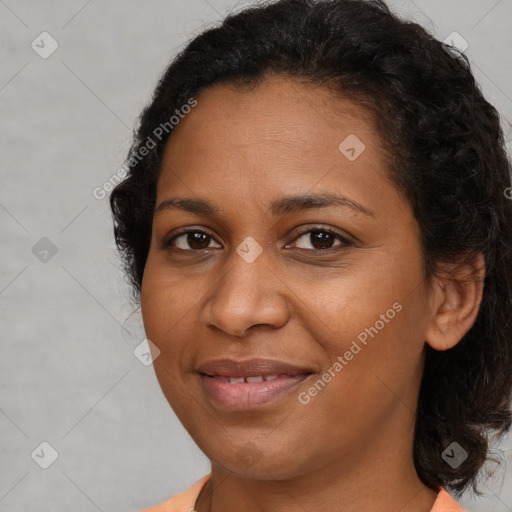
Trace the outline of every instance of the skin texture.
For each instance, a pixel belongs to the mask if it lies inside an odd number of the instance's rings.
[[[304,84],[289,77],[270,76],[254,89],[238,89],[228,84],[212,86],[197,96],[198,105],[175,129],[167,145],[157,189],[157,206],[170,197],[207,199],[221,209],[220,217],[167,209],[154,215],[152,239],[142,285],[141,303],[146,335],[162,351],[153,363],[162,391],[181,422],[212,464],[212,476],[196,503],[197,512],[334,510],[396,512],[429,512],[438,494],[422,484],[415,472],[412,453],[415,411],[423,366],[425,342],[440,351],[454,346],[475,321],[482,294],[481,276],[464,284],[462,278],[473,271],[473,266],[459,266],[451,279],[440,273],[429,288],[424,278],[418,226],[410,207],[386,176],[386,156],[370,115],[361,107],[327,88]],[[214,405],[203,390],[196,368],[205,361],[223,357],[242,359],[264,356],[308,368],[314,374],[299,388],[259,408],[246,411],[227,411]],[[284,196],[324,192],[347,196],[373,212],[373,217],[339,205],[274,215],[269,210],[270,202]],[[403,308],[355,355],[307,405],[297,399],[349,349],[353,341],[398,302]],[[185,235],[175,240],[175,247],[162,248],[162,243],[183,227],[203,229],[212,236],[190,246]],[[367,147],[356,160],[350,162],[337,147],[349,134],[355,134]],[[264,251],[249,264],[235,250],[250,235]],[[334,235],[323,246],[310,230],[328,227],[353,240],[353,245],[346,245]],[[479,255],[473,265],[483,264]]]

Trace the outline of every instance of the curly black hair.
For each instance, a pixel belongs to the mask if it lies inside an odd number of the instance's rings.
[[[414,464],[419,477],[430,489],[449,488],[459,497],[469,486],[478,495],[477,475],[490,455],[491,433],[498,439],[507,432],[512,422],[510,406],[512,383],[512,231],[511,168],[497,111],[483,96],[465,55],[437,40],[418,24],[398,18],[381,0],[281,0],[253,6],[227,16],[221,24],[200,33],[176,56],[162,76],[147,107],[142,111],[127,160],[128,176],[110,193],[115,238],[136,303],[140,302],[140,289],[150,243],[157,182],[165,146],[174,126],[171,120],[202,90],[220,82],[243,87],[255,86],[273,72],[314,84],[328,86],[372,112],[387,149],[389,177],[411,207],[420,228],[426,281],[430,282],[442,263],[481,252],[486,260],[483,298],[475,323],[458,344],[450,350],[436,351],[427,345],[424,372],[419,394],[414,443]],[[452,468],[440,455],[455,439],[469,454],[460,467]]]

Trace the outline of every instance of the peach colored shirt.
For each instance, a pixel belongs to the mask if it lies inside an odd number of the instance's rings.
[[[204,476],[191,486],[190,488],[183,492],[175,495],[168,500],[151,508],[146,509],[140,512],[193,512],[196,500],[203,486],[207,482],[212,473]],[[465,512],[443,487],[442,487],[430,512]]]

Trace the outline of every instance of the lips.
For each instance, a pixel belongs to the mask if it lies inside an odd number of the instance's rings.
[[[200,365],[197,370],[201,377],[203,390],[208,398],[215,407],[228,411],[239,410],[248,410],[263,406],[283,396],[288,395],[312,375],[312,371],[306,367],[269,359],[254,359],[239,361],[228,359],[218,359]]]
[[[312,373],[312,370],[303,366],[270,359],[259,359],[240,360],[224,359],[219,359],[210,361],[200,365],[197,369],[199,373],[213,377],[239,378],[256,377],[261,377],[265,380],[273,380],[264,378],[269,377],[285,375],[290,376],[294,376]]]

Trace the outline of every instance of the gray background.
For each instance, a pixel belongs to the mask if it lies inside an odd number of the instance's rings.
[[[129,290],[121,274],[113,240],[108,199],[96,200],[91,192],[119,169],[129,145],[132,126],[168,61],[188,39],[226,14],[249,3],[221,0],[164,1],[100,0],[31,1],[0,0],[1,68],[0,82],[2,184],[0,202],[2,248],[0,294],[3,325],[0,361],[0,511],[136,511],[162,501],[183,490],[209,471],[208,462],[181,426],[162,395],[151,366],[144,366],[131,352],[143,337],[139,316],[130,316]],[[389,5],[427,28],[442,40],[455,30],[469,42],[467,53],[486,97],[500,110],[508,140],[511,136],[512,106],[512,0],[395,0]],[[501,446],[504,462],[494,479],[483,486],[487,496],[474,501],[467,495],[461,503],[471,511],[512,511],[512,493],[511,444]],[[30,46],[42,31],[48,31],[60,46],[48,59],[42,59]],[[47,469],[42,469],[30,455],[45,440],[58,452],[58,459]],[[58,251],[34,254],[32,247],[46,236]],[[49,461],[50,450],[38,448],[39,462]]]

